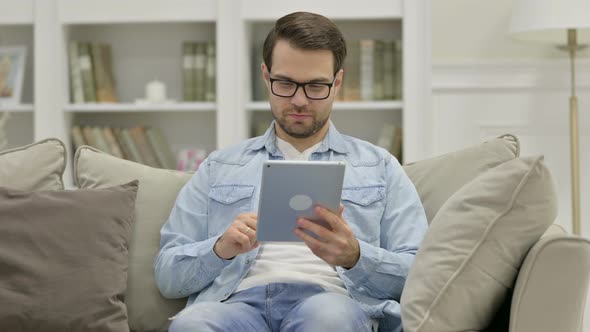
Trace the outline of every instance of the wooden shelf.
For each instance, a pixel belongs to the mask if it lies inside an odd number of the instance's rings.
[[[365,101],[343,102],[335,102],[333,108],[334,111],[382,111],[401,110],[403,107],[403,102],[398,100],[386,101]],[[258,101],[256,102],[251,102],[246,105],[246,109],[250,111],[267,111],[271,109],[267,101]]]
[[[185,103],[146,104],[122,103],[97,103],[75,104],[69,104],[65,106],[64,111],[70,113],[106,113],[111,112],[115,113],[144,112],[216,112],[216,103],[210,102],[188,102]]]
[[[0,112],[4,112],[23,113],[31,113],[35,110],[33,104],[18,104],[16,105],[0,105]]]

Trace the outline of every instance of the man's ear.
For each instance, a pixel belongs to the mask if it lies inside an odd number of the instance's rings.
[[[263,62],[260,67],[260,69],[262,72],[262,76],[265,82],[267,89],[270,89],[270,82],[269,71],[267,67],[264,62]]]
[[[345,70],[341,69],[336,73],[336,79],[334,83],[334,87],[333,87],[336,91],[334,92],[338,93],[342,85],[343,79],[344,71]]]

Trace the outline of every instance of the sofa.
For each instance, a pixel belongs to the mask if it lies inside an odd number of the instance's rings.
[[[154,281],[153,262],[159,246],[159,231],[174,203],[176,195],[192,174],[169,170],[157,169],[114,157],[89,146],[79,147],[73,159],[75,189],[64,189],[63,178],[68,156],[67,148],[58,139],[47,139],[22,147],[0,152],[0,331],[166,331],[172,316],[184,307],[185,301],[165,299],[160,294]],[[448,331],[577,332],[581,329],[590,272],[590,240],[571,235],[554,223],[557,212],[556,195],[551,175],[540,156],[521,157],[518,139],[510,134],[454,152],[403,166],[422,199],[430,226],[407,279],[401,301],[401,314],[405,332]],[[388,322],[382,319],[380,331],[392,331]],[[223,204],[233,204],[229,198]]]

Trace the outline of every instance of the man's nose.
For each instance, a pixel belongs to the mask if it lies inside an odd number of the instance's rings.
[[[308,105],[309,101],[305,94],[304,89],[304,88],[300,86],[293,97],[291,97],[291,103],[294,105],[299,106],[303,106]]]

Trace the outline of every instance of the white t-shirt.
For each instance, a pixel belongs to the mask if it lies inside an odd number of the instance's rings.
[[[314,283],[329,291],[339,292],[348,295],[347,291],[335,268],[313,254],[309,248],[302,242],[265,242],[261,246],[250,270],[235,291],[239,291],[257,286],[280,282],[299,283]],[[310,155],[320,146],[320,142],[302,152],[300,152],[289,143],[277,137],[277,146],[287,160],[309,160]]]

